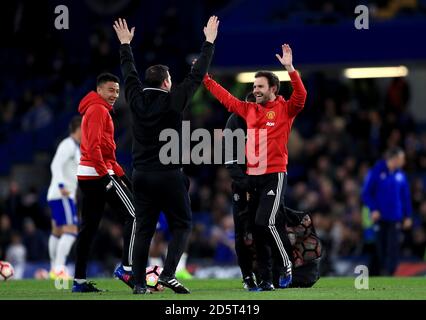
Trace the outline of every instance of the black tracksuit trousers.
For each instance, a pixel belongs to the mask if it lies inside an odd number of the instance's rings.
[[[254,231],[254,240],[256,249],[257,263],[260,280],[263,281],[272,282],[272,260],[274,260],[274,264],[284,267],[291,265],[291,261],[287,251],[291,254],[289,250],[291,245],[285,231],[282,214],[281,208],[284,204],[284,196],[287,179],[287,174],[283,172],[256,176],[254,175],[249,176],[249,200],[248,204],[250,217],[254,220],[255,224]]]
[[[133,268],[135,284],[145,286],[146,284],[146,270],[150,245],[158,220],[161,210],[165,214],[171,235],[163,270],[162,274],[166,276],[174,276],[177,266],[182,254],[186,248],[190,235],[192,224],[192,215],[189,196],[188,194],[189,180],[183,172],[179,169],[173,169],[161,171],[144,171],[134,170],[132,176],[136,213],[136,238],[134,252]]]
[[[136,224],[135,219],[135,212],[132,193],[124,183],[116,176],[110,176],[110,179],[83,180],[79,180],[78,183],[82,193],[81,214],[81,224],[76,243],[76,254],[75,279],[86,279],[86,273],[87,265],[90,249],[104,211],[105,204],[108,203],[119,216],[120,220],[124,222],[124,226],[123,235],[124,245],[122,257],[122,265],[131,267],[133,258],[132,256],[135,237]]]
[[[240,187],[233,182],[232,187],[232,199],[233,215],[235,230],[235,248],[239,267],[240,267],[243,279],[248,276],[252,275],[254,271],[254,259],[255,261],[253,244],[248,243],[249,241],[248,237],[252,236],[253,223],[251,221],[248,210],[247,189]],[[254,242],[252,238],[250,242]]]

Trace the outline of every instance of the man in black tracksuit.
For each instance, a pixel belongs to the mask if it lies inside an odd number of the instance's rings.
[[[248,212],[248,206],[247,195],[249,184],[249,178],[246,171],[244,148],[246,142],[245,139],[247,127],[245,120],[233,112],[227,121],[224,132],[224,141],[223,145],[225,158],[225,165],[229,173],[232,180],[232,205],[235,230],[235,248],[238,262],[243,278],[244,288],[250,291],[258,290],[254,274],[254,251],[252,230],[252,224]],[[242,135],[245,141],[238,141],[238,137]],[[245,100],[255,97],[249,94]],[[239,145],[244,147],[239,149]]]
[[[245,165],[238,161],[236,153],[237,147],[233,147],[234,156],[232,160],[226,160],[225,165],[229,173],[232,180],[232,205],[235,230],[235,249],[239,266],[241,270],[245,289],[252,291],[256,290],[257,286],[253,270],[254,255],[253,238],[248,210],[248,205],[247,196],[249,181],[248,175],[244,172],[246,171]],[[233,131],[240,129],[245,131],[246,125],[245,120],[233,113],[228,119],[225,129],[229,129]],[[228,140],[229,132],[224,131],[224,138]]]
[[[125,95],[132,112],[133,128],[133,186],[136,214],[136,234],[133,259],[133,268],[135,285],[134,294],[143,294],[150,293],[146,286],[146,269],[150,244],[155,231],[160,211],[165,213],[172,237],[169,243],[167,255],[163,270],[158,281],[162,285],[167,287],[178,293],[189,293],[188,289],[183,286],[175,277],[175,271],[189,238],[192,222],[192,216],[189,197],[187,189],[189,181],[182,171],[181,156],[176,163],[165,164],[161,156],[161,150],[167,142],[160,141],[160,136],[166,128],[177,131],[181,142],[181,133],[183,112],[201,83],[204,76],[207,72],[213,55],[215,41],[219,22],[216,16],[212,16],[204,29],[206,40],[202,46],[201,53],[191,70],[182,83],[172,87],[170,75],[166,66],[160,65],[151,66],[146,70],[144,85],[140,80],[136,70],[130,45],[134,32],[134,27],[130,32],[124,19],[115,22],[114,28],[121,43],[120,51],[121,67],[125,83]]]

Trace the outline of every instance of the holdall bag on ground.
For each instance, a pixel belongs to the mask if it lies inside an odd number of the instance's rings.
[[[320,263],[322,255],[322,244],[316,233],[312,218],[309,213],[302,211],[298,211],[285,207],[284,210],[285,214],[286,228],[289,239],[293,247],[293,279],[291,287],[311,287],[317,282],[320,277]]]

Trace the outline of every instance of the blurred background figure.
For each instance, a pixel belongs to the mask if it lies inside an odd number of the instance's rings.
[[[76,238],[78,230],[78,222],[76,200],[77,202],[77,168],[80,160],[81,124],[82,120],[80,116],[76,116],[71,121],[69,125],[69,136],[60,142],[50,167],[52,176],[47,196],[48,203],[51,211],[51,219],[52,229],[48,244],[51,265],[51,269],[49,274],[52,279],[61,278],[68,279],[69,277],[66,267],[66,260]]]
[[[12,264],[14,268],[14,279],[23,279],[26,265],[26,248],[22,242],[21,235],[16,232],[11,235],[11,242],[6,252],[6,260]]]
[[[24,227],[23,232],[23,243],[27,250],[27,261],[32,262],[45,261],[47,257],[47,238],[44,232],[36,227],[34,221],[30,218],[25,218],[23,223]]]
[[[408,181],[406,176],[402,169],[405,163],[405,153],[400,147],[393,147],[386,151],[384,159],[378,161],[372,169],[368,173],[363,187],[362,196],[364,203],[369,207],[371,219],[374,222],[375,238],[380,268],[381,275],[393,275],[398,264],[401,245],[401,228],[405,230],[411,228],[412,224],[412,211],[411,198]]]

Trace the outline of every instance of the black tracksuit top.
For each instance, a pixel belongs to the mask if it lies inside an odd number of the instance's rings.
[[[170,92],[157,88],[147,87],[140,80],[136,69],[132,52],[130,45],[124,44],[120,46],[120,52],[121,68],[125,83],[125,96],[131,110],[132,116],[133,144],[132,150],[133,164],[134,168],[141,171],[153,171],[177,169],[182,167],[181,158],[178,164],[161,164],[159,157],[160,149],[169,141],[159,141],[161,131],[168,128],[176,130],[179,134],[179,138],[180,146],[179,150],[181,155],[181,133],[183,112],[190,102],[192,98],[202,81],[204,76],[208,71],[212,58],[214,50],[214,44],[205,41],[202,46],[200,55],[183,82],[173,86]]]

